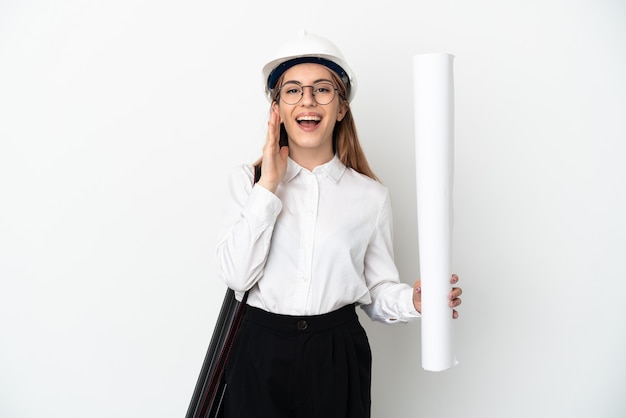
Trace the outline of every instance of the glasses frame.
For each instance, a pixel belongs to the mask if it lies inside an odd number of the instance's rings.
[[[310,87],[312,96],[316,104],[323,106],[327,105],[333,102],[337,96],[337,95],[341,96],[341,94],[336,86],[332,82],[328,81],[320,81],[312,85],[303,85],[297,82],[293,81],[289,81],[281,86],[278,90],[278,98],[286,104],[289,105],[295,105],[299,104],[302,100],[304,96],[304,90],[306,87]],[[315,93],[315,86],[321,84],[327,84],[332,87],[334,93],[332,99],[326,103],[320,103],[317,99]],[[297,85],[302,89],[300,94],[300,98],[294,103],[290,103],[285,100],[282,95],[282,91],[285,86],[290,84]]]

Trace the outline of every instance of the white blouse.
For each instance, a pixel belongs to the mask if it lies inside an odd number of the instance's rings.
[[[229,175],[229,188],[217,250],[218,275],[241,299],[245,291],[249,290],[247,304],[267,311],[287,315],[313,315],[327,313],[352,303],[359,304],[371,319],[383,322],[404,322],[420,316],[412,302],[412,286],[399,281],[397,268],[394,261],[392,239],[392,210],[387,188],[378,182],[347,167],[336,157],[310,172],[289,158],[285,177],[274,194],[261,186],[253,184],[254,168],[248,165],[240,166]]]

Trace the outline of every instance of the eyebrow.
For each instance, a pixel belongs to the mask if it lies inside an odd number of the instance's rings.
[[[327,82],[331,84],[333,84],[332,80],[326,79],[318,79],[313,82],[313,84],[316,84],[320,82]],[[303,85],[302,83],[296,80],[288,80],[281,83],[284,85],[288,83],[293,83],[297,84],[301,86]]]

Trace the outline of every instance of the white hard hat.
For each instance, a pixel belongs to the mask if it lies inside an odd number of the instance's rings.
[[[356,79],[352,71],[346,62],[340,50],[330,41],[322,37],[301,31],[298,37],[281,46],[275,53],[272,58],[262,69],[265,86],[265,91],[269,100],[272,101],[272,91],[278,78],[288,69],[293,66],[302,63],[318,63],[326,66],[338,74],[343,81],[347,88],[348,94],[347,100],[350,102],[354,97],[356,90]]]

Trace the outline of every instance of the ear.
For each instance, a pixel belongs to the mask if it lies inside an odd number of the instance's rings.
[[[342,104],[339,110],[337,117],[337,122],[340,122],[345,116],[348,110],[348,107],[344,104]]]

